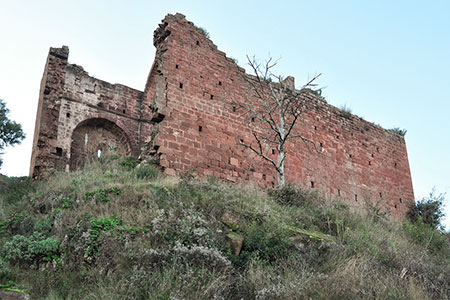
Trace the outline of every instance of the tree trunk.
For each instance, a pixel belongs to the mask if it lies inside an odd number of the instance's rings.
[[[277,172],[278,178],[277,186],[279,187],[283,187],[285,184],[285,178],[284,165],[284,161],[285,153],[284,149],[280,149],[278,155],[278,168]]]

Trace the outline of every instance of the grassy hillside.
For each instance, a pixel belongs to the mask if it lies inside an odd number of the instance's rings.
[[[131,158],[109,157],[105,161],[94,163],[82,170],[71,173],[57,173],[47,181],[31,183],[25,178],[0,178],[0,282],[3,288],[24,290],[33,299],[405,299],[450,299],[450,236],[422,225],[392,224],[373,207],[363,214],[352,213],[345,205],[336,201],[322,199],[314,192],[291,187],[266,193],[255,187],[230,185],[218,182],[213,178],[207,181],[197,181],[188,174],[179,179],[165,178],[152,166],[136,167],[137,161]],[[238,256],[230,242],[237,244],[241,237],[244,243]]]

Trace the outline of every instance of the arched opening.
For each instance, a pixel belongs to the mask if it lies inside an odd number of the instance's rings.
[[[120,155],[131,155],[131,146],[128,138],[123,130],[113,122],[100,118],[93,118],[82,122],[73,130],[70,157],[70,170],[74,170],[82,166],[88,161],[94,159],[98,159],[108,153],[114,153]]]

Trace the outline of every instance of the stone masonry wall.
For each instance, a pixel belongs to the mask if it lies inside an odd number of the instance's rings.
[[[196,27],[181,14],[167,15],[154,33],[156,55],[143,92],[118,84],[112,84],[91,77],[79,66],[67,62],[69,51],[67,47],[50,49],[41,85],[30,171],[32,178],[44,177],[53,169],[75,169],[86,161],[106,151],[115,151],[119,154],[141,156],[158,162],[168,175],[173,175],[194,171],[201,177],[213,176],[233,182],[254,182],[263,187],[270,187],[276,185],[276,172],[267,162],[243,149],[238,143],[252,141],[248,118],[237,108],[228,103],[232,100],[236,102],[253,101],[248,95],[248,75],[210,41],[203,30]],[[297,139],[287,145],[286,178],[288,182],[315,189],[329,198],[339,198],[356,207],[369,203],[380,206],[399,218],[403,216],[414,197],[405,142],[403,137],[332,106],[311,90],[304,97],[304,101],[310,108],[301,117],[296,130],[315,144],[307,144]],[[276,149],[268,149],[275,160],[277,155]],[[295,86],[294,78],[288,76],[289,85]]]
[[[42,82],[37,117],[30,173],[33,178],[39,178],[47,175],[49,171],[55,168],[67,170],[73,168],[103,151],[116,151],[121,154],[138,156],[140,152],[140,139],[142,133],[147,134],[151,131],[150,120],[146,120],[141,113],[142,98],[143,92],[118,84],[113,84],[91,77],[79,66],[67,63],[68,53],[68,47],[61,48],[51,48],[49,54]],[[77,142],[73,143],[75,137]]]
[[[154,34],[154,44],[157,49],[156,56],[145,90],[144,105],[165,116],[157,126],[157,133],[147,140],[147,148],[158,153],[161,164],[169,174],[189,172],[193,170],[202,177],[213,176],[234,182],[253,181],[265,187],[273,186],[276,182],[274,169],[263,160],[238,147],[239,140],[250,141],[252,137],[241,113],[227,104],[227,100],[249,101],[246,97],[249,88],[242,76],[248,76],[206,37],[204,32],[185,19],[182,14],[167,16]],[[414,198],[405,143],[403,137],[353,115],[347,115],[338,109],[326,103],[323,99],[311,92],[305,100],[314,104],[312,109],[303,115],[297,130],[314,142],[316,147],[309,147],[299,139],[289,145],[286,161],[286,181],[317,189],[327,197],[340,198],[355,206],[362,206],[368,201],[374,205],[381,205],[399,218],[405,213],[408,205]],[[278,154],[274,150],[273,159]]]

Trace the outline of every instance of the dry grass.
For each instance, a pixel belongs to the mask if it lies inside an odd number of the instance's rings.
[[[139,173],[120,162],[121,158],[111,157],[105,163],[96,162],[77,172],[56,174],[47,181],[0,194],[0,215],[1,219],[0,250],[15,235],[29,235],[36,231],[44,237],[60,241],[60,252],[49,258],[39,257],[33,262],[13,262],[0,259],[0,284],[13,280],[15,286],[26,290],[35,299],[449,299],[450,289],[450,244],[448,235],[424,227],[408,224],[392,224],[372,210],[364,214],[356,214],[343,204],[322,199],[316,194],[293,188],[287,192],[267,194],[253,185],[228,185],[215,180],[195,181],[188,179],[165,178],[152,170]],[[239,257],[232,255],[227,237],[228,232],[243,235],[245,244]],[[233,225],[226,225],[221,221],[225,211],[239,220]],[[142,178],[141,174],[150,174],[148,178]]]

